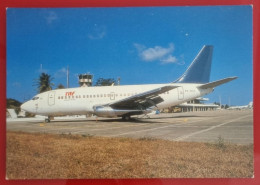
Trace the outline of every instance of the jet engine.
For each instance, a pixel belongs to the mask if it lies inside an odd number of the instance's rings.
[[[129,115],[134,114],[136,115],[141,114],[146,114],[152,112],[152,110],[135,110],[119,109],[114,109],[108,106],[95,106],[93,107],[94,113],[94,114],[100,117],[118,117],[123,116],[127,114]]]

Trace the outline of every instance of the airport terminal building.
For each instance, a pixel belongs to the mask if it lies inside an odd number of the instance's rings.
[[[208,101],[210,99],[206,98],[199,98],[192,100],[181,104],[176,106],[170,107],[166,109],[163,109],[161,112],[173,113],[178,112],[186,112],[203,111],[212,111],[216,110],[221,107],[220,106],[215,104],[209,104],[204,103],[204,101]]]

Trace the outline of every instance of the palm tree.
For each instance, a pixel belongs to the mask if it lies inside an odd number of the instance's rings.
[[[41,93],[47,91],[52,90],[52,86],[54,86],[54,84],[50,82],[54,79],[51,76],[45,73],[41,73],[40,77],[36,80],[36,84],[38,92]]]
[[[64,85],[60,84],[57,86],[57,89],[65,89]]]
[[[115,79],[110,78],[106,79],[102,78],[99,78],[96,83],[95,86],[112,86],[110,85],[115,84],[116,80],[115,82]]]

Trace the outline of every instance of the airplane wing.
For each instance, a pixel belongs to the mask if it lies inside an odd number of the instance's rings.
[[[204,84],[198,87],[204,89],[210,88],[213,88],[220,85],[236,79],[239,77],[231,77],[227,78],[220,80]]]
[[[141,110],[146,109],[150,107],[155,106],[160,103],[164,101],[164,100],[158,95],[163,93],[178,87],[179,86],[168,85],[170,86],[165,86],[148,91],[147,91],[143,93],[137,94],[127,98],[113,102],[106,105],[111,107],[114,109],[130,109]]]

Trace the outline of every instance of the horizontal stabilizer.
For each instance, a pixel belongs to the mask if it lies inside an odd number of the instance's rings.
[[[221,85],[230,81],[237,79],[239,77],[231,77],[227,78],[220,80],[204,84],[198,87],[204,89],[210,88],[213,88],[217,86]]]

